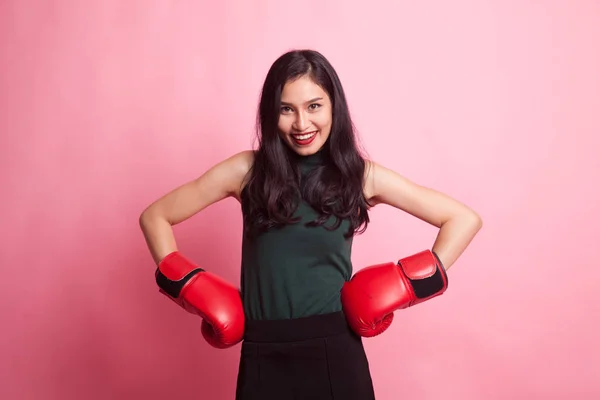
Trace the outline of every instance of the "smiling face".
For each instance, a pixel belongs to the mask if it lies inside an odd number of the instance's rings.
[[[315,153],[322,148],[330,134],[332,123],[332,107],[330,99],[325,91],[307,76],[303,76],[295,80],[287,82],[282,91],[280,112],[278,124],[279,133],[286,144],[294,151],[300,155],[307,156]]]

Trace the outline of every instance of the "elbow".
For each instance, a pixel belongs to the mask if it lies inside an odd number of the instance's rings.
[[[483,225],[483,222],[482,217],[478,214],[474,212],[474,217],[477,223],[477,225],[479,228],[480,230]]]
[[[440,227],[443,226],[452,221],[452,224],[457,224],[474,231],[477,232],[481,229],[483,225],[483,221],[480,215],[471,209],[466,209],[456,213],[447,219],[442,223]]]
[[[475,234],[481,229],[483,225],[483,221],[480,215],[471,209],[468,209],[464,211],[456,214],[447,221],[448,222],[453,221],[453,223],[461,226],[465,229]]]
[[[169,224],[167,225],[172,226],[171,222],[158,208],[150,206],[141,213],[138,219],[139,227],[145,232],[150,229],[157,226],[161,226],[164,224]]]
[[[155,212],[153,212],[152,208],[146,208],[140,215],[138,219],[138,221],[139,225],[142,230],[142,231],[146,231],[153,221],[155,221],[157,217]]]
[[[147,218],[146,213],[146,211],[145,211],[141,213],[138,219],[138,223],[141,228],[143,228],[144,225]]]
[[[141,230],[144,231],[147,229],[148,223],[149,218],[147,210],[144,210],[140,215],[138,219],[138,223]]]
[[[472,228],[476,234],[483,226],[483,221],[480,215],[474,211],[471,211],[468,217],[469,223],[471,224]]]

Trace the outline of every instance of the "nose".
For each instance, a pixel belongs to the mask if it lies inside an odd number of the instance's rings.
[[[308,120],[308,116],[303,112],[301,111],[296,114],[296,118],[293,125],[293,129],[297,131],[303,132],[309,125]]]

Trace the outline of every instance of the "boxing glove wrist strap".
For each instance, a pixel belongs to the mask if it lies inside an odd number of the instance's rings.
[[[442,293],[447,289],[448,281],[446,272],[444,267],[436,253],[430,250],[426,250],[412,256],[399,260],[397,264],[402,270],[409,283],[413,289],[416,299],[421,301]],[[432,254],[435,261],[432,263]]]
[[[185,286],[201,272],[205,271],[185,257],[178,251],[174,251],[166,256],[159,264],[156,270],[155,275],[157,285],[167,294],[173,298],[178,298]]]

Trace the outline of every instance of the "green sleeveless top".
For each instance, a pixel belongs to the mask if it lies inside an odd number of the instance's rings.
[[[277,229],[272,229],[249,240],[244,236],[242,242],[241,291],[246,318],[250,320],[275,320],[296,318],[341,311],[340,291],[345,281],[350,279],[352,272],[351,256],[352,238],[344,238],[349,226],[349,221],[344,220],[336,230],[327,230],[323,226],[309,227],[304,224],[317,218],[319,214],[302,199],[294,215],[301,218],[300,222]],[[299,157],[300,172],[305,175],[322,162],[322,152],[313,155]],[[337,220],[333,217],[324,225],[333,226]]]

